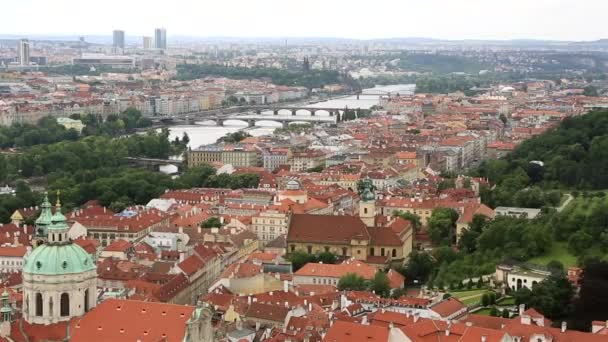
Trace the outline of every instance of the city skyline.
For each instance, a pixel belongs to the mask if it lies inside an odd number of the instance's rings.
[[[0,35],[108,35],[114,30],[124,30],[127,36],[150,36],[155,28],[166,27],[170,32],[170,36],[264,38],[268,37],[378,39],[402,37],[422,37],[453,40],[467,39],[486,40],[533,39],[544,40],[591,41],[605,38],[602,15],[608,11],[608,3],[596,0],[586,1],[584,6],[572,0],[546,0],[530,2],[519,0],[503,3],[492,1],[470,0],[446,3],[438,0],[433,0],[422,3],[407,1],[380,0],[371,5],[365,1],[335,2],[328,3],[317,0],[312,0],[293,7],[276,0],[252,3],[236,0],[219,3],[201,4],[185,0],[177,0],[169,6],[156,6],[158,1],[146,2],[147,6],[143,7],[136,1],[127,3],[111,0],[103,7],[96,8],[94,18],[79,8],[74,0],[64,0],[51,4],[37,0],[27,0],[19,3],[10,3],[5,6],[6,13],[22,12],[24,8],[38,8],[31,13],[31,20],[23,21],[14,16],[9,16],[0,23]],[[201,12],[210,14],[201,21]],[[47,25],[52,17],[53,25]]]

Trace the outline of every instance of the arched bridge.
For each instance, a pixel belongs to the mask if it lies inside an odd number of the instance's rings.
[[[171,165],[177,167],[178,173],[182,172],[185,166],[185,161],[182,160],[164,159],[146,158],[140,157],[126,157],[125,159],[130,165],[142,167],[156,171],[158,171],[161,166]]]
[[[311,124],[336,123],[336,118],[334,115],[328,116],[318,116],[310,115],[306,116],[298,115],[300,116],[292,115],[288,116],[280,115],[272,115],[251,114],[247,115],[242,115],[215,117],[207,117],[201,118],[207,121],[213,121],[219,126],[223,126],[226,120],[236,120],[246,122],[250,128],[251,127],[255,126],[256,122],[265,121],[269,121],[281,123],[285,127],[294,122],[302,122]]]

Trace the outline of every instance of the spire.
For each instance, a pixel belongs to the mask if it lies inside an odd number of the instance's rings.
[[[0,318],[3,322],[8,321],[9,323],[12,319],[13,315],[13,309],[10,304],[9,301],[9,294],[7,291],[6,286],[0,298],[2,302],[2,307],[0,308],[1,318]]]
[[[48,193],[45,192],[43,201],[41,205],[41,210],[40,215],[36,221],[36,235],[40,237],[46,237],[46,230],[48,226],[52,223],[52,218],[53,214],[51,209],[52,207],[49,201],[48,197]]]

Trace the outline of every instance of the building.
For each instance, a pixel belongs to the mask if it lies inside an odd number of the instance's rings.
[[[91,256],[81,247],[70,240],[68,236],[69,228],[66,217],[61,214],[61,205],[57,203],[55,215],[51,211],[51,205],[45,196],[40,216],[37,222],[37,232],[46,231],[45,243],[36,247],[26,259],[23,268],[23,317],[29,324],[50,324],[69,320],[75,317],[82,316],[95,306],[97,302],[97,271],[95,263]]]
[[[73,129],[79,133],[80,134],[81,134],[83,129],[85,126],[82,122],[81,120],[77,120],[65,117],[59,117],[61,118],[57,118],[57,123],[63,126],[66,130]]]
[[[2,246],[0,249],[0,273],[12,273],[21,272],[23,265],[24,256],[25,258],[29,253],[31,248],[28,246]]]
[[[293,152],[291,159],[289,162],[291,169],[290,170],[294,172],[300,172],[320,166],[325,165],[325,155],[322,151],[316,150],[306,150],[308,151],[297,152]]]
[[[83,54],[81,57],[75,58],[74,57],[72,61],[74,65],[101,66],[108,66],[118,68],[130,68],[135,66],[135,58],[128,56],[113,56],[101,54]]]
[[[72,334],[70,341],[77,342],[102,341],[135,341],[200,342],[213,341],[213,329],[211,323],[211,311],[207,308],[200,305],[196,307],[161,303],[114,299],[108,299],[102,303],[94,310],[81,319],[71,324],[70,330]]]
[[[285,213],[274,210],[262,211],[259,215],[252,217],[251,230],[256,234],[263,245],[273,240],[282,235],[286,235],[290,217]]]
[[[539,266],[527,265],[524,268],[518,265],[504,264],[500,264],[496,266],[496,270],[494,275],[494,279],[497,283],[501,283],[505,286],[515,291],[525,287],[531,290],[534,285],[546,279],[550,275],[550,271]]]
[[[125,32],[122,30],[114,30],[113,33],[113,46],[114,48],[123,49],[125,48]]]
[[[144,36],[143,38],[142,36],[142,41],[143,49],[144,49],[148,50],[153,48],[154,47],[153,42],[153,38],[148,36]]]
[[[291,218],[287,239],[287,252],[303,251],[312,254],[324,252],[330,252],[342,257],[350,257],[376,265],[383,265],[397,261],[402,261],[408,256],[412,249],[412,230],[410,225],[398,233],[390,227],[367,227],[359,217],[353,216],[336,216],[301,214],[294,214]]]
[[[261,165],[261,154],[258,149],[248,146],[230,146],[209,145],[205,146],[202,146],[197,149],[190,150],[188,153],[188,166],[193,167],[205,164],[211,164],[216,163],[229,164],[235,167],[255,167]]]
[[[339,281],[345,274],[354,273],[360,276],[366,280],[372,280],[378,269],[359,260],[350,259],[340,264],[308,263],[294,273],[293,280],[294,285],[328,285],[337,286]]]
[[[155,48],[158,49],[163,49],[163,50],[167,48],[166,32],[166,28],[159,28],[155,29],[155,38],[154,36],[155,42]]]
[[[541,209],[530,208],[508,207],[498,207],[494,210],[496,216],[507,216],[523,218],[529,219],[533,219],[537,217],[541,213]]]
[[[27,39],[21,39],[19,43],[18,51],[18,55],[19,63],[21,66],[25,66],[29,65],[30,61],[30,47],[29,40]]]
[[[274,149],[268,150],[263,152],[262,156],[263,160],[263,166],[267,171],[272,171],[278,168],[279,166],[288,164],[289,156],[289,149]]]

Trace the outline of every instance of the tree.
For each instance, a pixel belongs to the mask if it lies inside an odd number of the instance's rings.
[[[592,97],[596,97],[600,95],[599,94],[597,88],[594,86],[590,85],[586,87],[585,87],[583,91],[583,95]]]
[[[318,262],[321,262],[325,264],[335,264],[337,259],[335,254],[327,251],[319,254],[317,257]]]
[[[505,116],[506,115],[501,113],[499,116],[499,118],[503,123],[504,124],[506,125],[508,121],[507,117]]]
[[[473,283],[472,279],[469,279],[468,283],[467,281],[467,288],[468,290],[472,289],[473,285]]]
[[[337,286],[338,290],[343,291],[347,290],[350,291],[362,291],[366,290],[367,286],[366,282],[364,278],[355,273],[348,273],[341,277],[339,281]]]
[[[433,210],[428,222],[428,232],[431,239],[435,245],[443,244],[447,245],[451,243],[451,237],[453,236],[453,232],[458,215],[453,209],[445,208],[438,208]]]
[[[568,247],[570,251],[576,255],[580,255],[590,248],[594,242],[593,237],[582,230],[579,230],[570,237],[568,241]]]
[[[434,267],[433,259],[429,253],[425,252],[421,252],[414,249],[410,254],[408,262],[404,270],[400,272],[404,275],[408,282],[412,282],[423,283],[428,279]]]
[[[564,274],[551,274],[547,279],[537,284],[530,290],[523,288],[517,291],[515,295],[516,304],[526,304],[526,306],[534,308],[550,319],[555,320],[563,319],[569,316],[572,311],[572,301],[574,297],[575,291],[572,285]]]
[[[508,309],[503,309],[502,312],[501,316],[503,317],[501,318],[510,318],[510,314]]]
[[[490,302],[489,295],[486,293],[485,292],[482,296],[481,300],[482,306],[486,307],[491,304]]]
[[[420,216],[417,215],[413,213],[400,210],[393,212],[393,216],[402,218],[411,222],[414,232],[418,232],[422,225]]]
[[[498,314],[498,309],[494,306],[492,306],[490,310],[490,316],[497,317],[498,317],[499,313]]]
[[[286,258],[292,263],[292,267],[294,272],[296,271],[305,265],[310,262],[316,262],[316,260],[315,256],[307,253],[303,251],[298,250],[288,254],[290,255]]]
[[[201,227],[204,228],[211,228],[215,227],[219,228],[222,225],[218,217],[212,217],[201,223]]]
[[[374,291],[378,295],[382,297],[388,297],[390,293],[390,282],[388,276],[384,272],[379,270],[376,273],[370,283],[370,290]]]
[[[584,272],[580,286],[580,291],[574,303],[574,312],[571,317],[573,321],[573,328],[584,330],[588,330],[592,320],[608,320],[608,298],[605,294],[605,290],[608,286],[608,263],[604,261],[593,261],[585,264]]]
[[[481,289],[483,286],[483,281],[482,277],[479,277],[477,283],[477,285],[476,285],[478,289]]]

